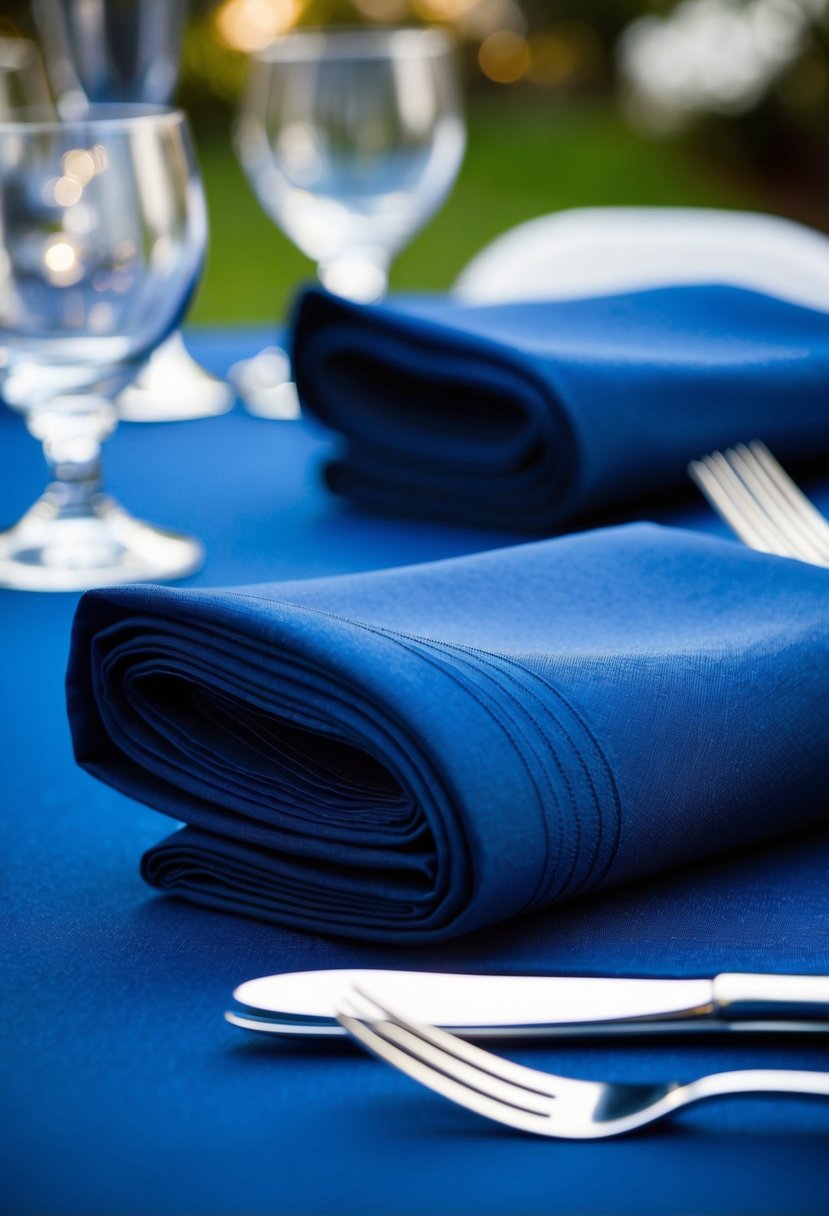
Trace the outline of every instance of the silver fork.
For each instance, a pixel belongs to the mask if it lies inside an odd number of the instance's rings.
[[[353,988],[336,1016],[345,1029],[371,1052],[442,1096],[483,1116],[513,1128],[551,1138],[592,1139],[617,1136],[664,1118],[685,1106],[715,1097],[752,1093],[829,1097],[829,1073],[787,1070],[742,1070],[712,1074],[687,1083],[671,1082],[652,1085],[584,1081],[535,1070],[504,1059],[467,1042],[446,1031],[410,1021],[404,1014],[387,1008],[365,993]]]
[[[822,566],[829,566],[829,523],[795,484],[762,442],[755,440],[748,444],[740,444],[723,452],[716,451],[689,464],[688,472],[710,503],[741,540],[752,548]]]

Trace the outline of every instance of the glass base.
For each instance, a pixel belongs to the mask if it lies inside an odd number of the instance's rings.
[[[204,563],[204,549],[197,540],[184,535],[159,529],[132,517],[112,499],[102,494],[94,497],[88,511],[67,510],[61,501],[60,487],[51,487],[14,527],[0,534],[0,587],[31,591],[78,591],[125,582],[158,581],[181,578],[194,572]]]
[[[295,384],[290,380],[290,364],[287,354],[278,347],[272,346],[264,349],[255,356],[234,364],[228,372],[228,378],[236,389],[247,411],[258,417],[276,420],[294,420],[302,415]]]
[[[175,333],[155,351],[136,381],[121,392],[116,400],[118,415],[123,420],[133,422],[183,421],[220,415],[228,411],[234,403],[234,392],[226,383],[211,375],[198,365],[186,349],[180,333]]]

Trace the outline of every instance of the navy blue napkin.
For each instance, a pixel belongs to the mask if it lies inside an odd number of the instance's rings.
[[[312,289],[300,299],[293,327],[293,368],[304,409],[343,436],[343,452],[325,471],[330,488],[370,508],[491,526],[553,531],[571,518],[656,492],[687,485],[686,463],[715,448],[760,436],[782,460],[829,452],[829,315],[734,287],[692,285],[594,299],[473,307],[444,298],[394,299],[377,306],[356,305]]]
[[[317,931],[395,942],[438,939],[697,858],[717,854],[827,818],[829,735],[829,571],[745,550],[736,544],[655,525],[631,525],[408,568],[227,591],[139,586],[87,593],[76,615],[68,681],[68,703],[77,760],[92,774],[186,824],[143,858],[148,882],[202,903]]]

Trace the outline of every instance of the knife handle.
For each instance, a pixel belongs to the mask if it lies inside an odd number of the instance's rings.
[[[747,973],[723,973],[714,978],[712,988],[715,1013],[727,1020],[770,1016],[781,1017],[829,1017],[829,976],[755,974]]]

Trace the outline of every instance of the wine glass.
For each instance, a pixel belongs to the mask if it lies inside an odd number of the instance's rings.
[[[33,0],[33,10],[60,114],[65,118],[81,118],[90,104],[113,103],[170,104],[177,82],[182,41],[189,4],[183,0]],[[120,416],[130,421],[173,421],[222,414],[233,405],[233,393],[227,384],[203,370],[187,352],[181,334],[177,331],[153,353],[153,357],[134,382],[123,390],[117,401]]]
[[[89,0],[32,0],[32,7],[54,92],[63,118],[81,118],[90,104],[143,102],[162,105],[170,102],[178,79],[180,53],[187,11],[186,0]]]
[[[390,261],[442,204],[457,176],[465,149],[465,128],[452,44],[443,30],[421,29],[302,31],[288,35],[251,57],[247,86],[236,125],[235,142],[240,161],[265,212],[316,265],[321,283],[333,293],[364,302],[378,300],[386,291]],[[257,367],[237,366],[236,385],[251,385],[263,395]]]
[[[116,106],[90,110],[81,121],[39,120],[29,111],[0,122],[0,389],[7,404],[23,413],[30,433],[42,442],[52,479],[45,493],[15,526],[0,534],[0,585],[27,590],[75,590],[118,582],[181,577],[201,565],[203,550],[196,540],[137,521],[101,490],[100,447],[117,424],[113,400],[157,345],[173,330],[187,306],[201,272],[206,245],[206,209],[183,112],[157,107]]]

